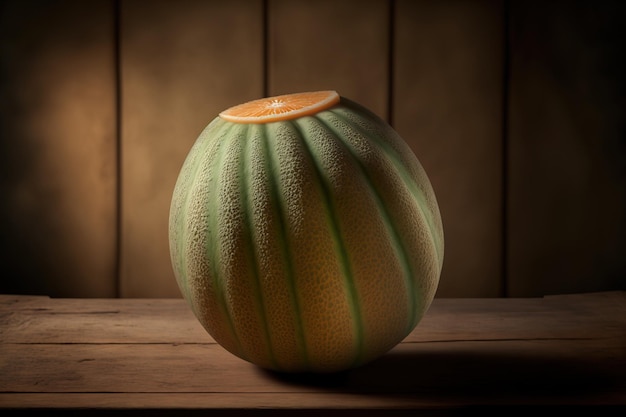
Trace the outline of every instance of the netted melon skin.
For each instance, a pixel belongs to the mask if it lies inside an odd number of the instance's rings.
[[[289,372],[334,372],[356,367],[379,357],[405,338],[416,326],[434,298],[443,264],[444,242],[442,222],[434,191],[424,169],[408,146],[388,124],[363,107],[343,97],[338,105],[311,116],[263,124],[237,124],[216,117],[201,133],[184,162],[173,193],[169,225],[171,259],[178,286],[200,323],[221,346],[239,357],[268,369]]]

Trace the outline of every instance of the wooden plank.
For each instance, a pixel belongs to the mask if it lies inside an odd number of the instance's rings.
[[[176,344],[185,343],[215,343],[199,323],[183,300],[179,299],[143,299],[139,300],[117,299],[112,302],[105,300],[93,300],[87,304],[81,299],[65,299],[25,305],[20,309],[7,304],[6,309],[0,309],[0,334],[2,343],[168,343]]]
[[[297,409],[323,409],[325,414],[339,409],[341,416],[350,415],[350,409],[362,410],[375,409],[384,409],[387,414],[391,410],[403,409],[419,406],[427,408],[447,408],[450,404],[443,401],[410,397],[390,397],[367,395],[355,395],[351,393],[322,393],[308,392],[295,394],[255,393],[175,393],[166,395],[138,393],[100,394],[82,393],[62,394],[56,393],[0,394],[0,406],[17,409],[36,408],[91,408],[124,409],[135,410],[145,408],[154,410],[155,408],[168,410],[175,409],[185,410],[186,414],[195,409],[224,410],[237,409],[239,415],[243,414],[243,409],[252,409],[256,416],[263,409],[272,409],[272,415],[280,410],[288,410],[291,414]],[[471,404],[471,399],[454,405],[458,406]]]
[[[349,0],[345,1],[325,0],[312,2],[281,0],[273,0],[268,3],[268,86],[270,95],[317,90],[336,90],[339,94],[358,102],[384,118],[387,116],[388,96],[389,11],[388,2],[384,0]]]
[[[395,39],[393,122],[396,129],[409,144],[422,163],[432,182],[441,209],[445,238],[445,259],[437,297],[491,297],[501,295],[502,221],[502,134],[503,26],[502,1],[448,1],[444,2],[397,0],[395,10]]]
[[[11,0],[0,2],[0,189],[2,200],[0,207],[0,262],[2,266],[1,292],[76,297],[115,296],[116,188],[116,149],[114,31],[112,2],[105,0],[89,2],[66,0],[52,2],[32,0],[24,1]]]
[[[183,314],[188,322],[195,320],[183,310],[184,300],[85,300],[0,296],[0,408],[4,412],[25,411],[76,410],[140,412],[160,410],[206,412],[277,410],[316,410],[348,412],[358,410],[465,412],[481,407],[502,412],[505,407],[533,406],[562,407],[626,407],[626,377],[622,371],[626,365],[626,292],[605,293],[549,297],[540,299],[435,299],[432,326],[449,333],[446,340],[407,340],[378,360],[358,369],[331,375],[293,375],[268,372],[235,357],[214,343],[176,343],[162,339],[149,342],[141,333],[145,327],[156,337],[158,325],[168,334],[174,324],[185,325],[173,316]],[[50,335],[35,336],[44,327],[33,323],[17,323],[5,318],[19,314],[47,317],[62,336],[50,344]],[[136,332],[116,341],[92,333],[81,340],[78,334],[92,326],[101,332],[122,336],[119,327],[135,328]],[[12,328],[31,329],[31,338],[19,342],[8,336]],[[100,318],[107,326],[85,321],[89,313]],[[514,339],[506,328],[519,326],[521,330]],[[53,323],[64,316],[66,330]],[[123,320],[111,319],[118,313]],[[607,409],[594,409],[594,415]]]
[[[511,2],[511,63],[509,136],[510,146],[509,178],[509,284],[511,296],[531,296],[561,292],[585,292],[626,288],[626,250],[626,156],[624,115],[626,111],[624,50],[626,5],[621,2],[530,2]]]
[[[50,301],[50,299],[48,296],[38,295],[33,296],[25,295],[0,294],[0,309],[3,310],[7,309],[8,310],[16,309],[29,308],[34,305],[41,305],[42,303],[46,303]]]
[[[51,299],[45,298],[21,300],[8,296],[0,296],[0,343],[95,343],[210,344],[215,343],[197,321],[184,301],[180,299],[96,299],[87,301],[80,299]],[[440,341],[479,340],[566,339],[575,333],[587,338],[598,337],[625,337],[626,331],[623,321],[626,316],[626,292],[611,292],[576,296],[564,296],[541,299],[437,299],[418,326],[404,341],[416,343]]]
[[[203,128],[223,109],[260,96],[262,92],[263,61],[262,56],[262,0],[238,0],[226,2],[212,2],[189,0],[173,2],[164,0],[156,1],[130,0],[121,3],[122,71],[122,223],[121,296],[126,297],[171,297],[179,295],[170,263],[167,231],[169,208],[174,185],[185,156]]]
[[[500,415],[504,412],[511,416],[511,405],[522,407],[522,412],[526,413],[543,405],[553,410],[576,407],[578,411],[587,410],[595,416],[622,415],[622,406],[615,409],[609,406],[623,404],[626,400],[620,393],[589,393],[583,397],[571,397],[559,392],[549,397],[537,396],[521,401],[513,395],[487,399],[483,396],[475,396],[470,393],[453,398],[424,395],[379,395],[337,392],[261,393],[203,393],[94,393],[22,393],[0,394],[0,407],[17,411],[28,410],[30,415],[39,411],[59,410],[88,410],[92,416],[95,411],[110,411],[113,416],[124,412],[142,415],[142,410],[152,415],[160,415],[158,411],[182,410],[186,415],[205,415],[209,409],[212,416],[221,411],[237,410],[237,415],[312,415],[301,411],[314,410],[329,415],[347,416],[356,415],[396,416],[400,412],[407,416],[416,415],[416,409],[420,410],[420,415],[462,415]],[[287,410],[288,414],[280,413]]]
[[[622,372],[626,363],[624,338],[594,339],[573,339],[569,340],[477,341],[415,343],[401,343],[389,353],[371,364],[338,375],[318,376],[279,374],[264,371],[231,355],[217,345],[119,344],[88,345],[84,344],[0,344],[0,392],[49,393],[189,393],[293,393],[329,391],[374,395],[405,395],[435,392],[454,398],[457,394],[474,395],[485,401],[491,396],[521,398],[556,387],[563,391],[581,390],[579,394],[615,394],[613,401],[623,398],[626,380]]]

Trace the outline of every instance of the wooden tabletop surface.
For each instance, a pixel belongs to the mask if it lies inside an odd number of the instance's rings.
[[[402,343],[378,360],[361,368],[333,375],[283,375],[265,371],[228,353],[205,332],[182,299],[53,299],[46,297],[0,295],[0,414],[79,414],[87,409],[97,415],[112,414],[209,415],[382,415],[449,414],[463,415],[478,410],[483,413],[542,408],[594,408],[594,415],[626,413],[626,292],[599,293],[551,296],[542,298],[436,299],[421,323]]]

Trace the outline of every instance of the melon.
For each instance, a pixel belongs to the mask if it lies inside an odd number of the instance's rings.
[[[263,368],[281,372],[336,372],[360,366],[382,356],[405,338],[415,328],[434,298],[443,264],[444,242],[441,216],[431,183],[414,153],[392,127],[366,108],[330,90],[283,95],[255,100],[224,110],[202,131],[186,157],[173,192],[169,222],[169,241],[172,265],[180,291],[201,324],[217,343],[233,354]]]

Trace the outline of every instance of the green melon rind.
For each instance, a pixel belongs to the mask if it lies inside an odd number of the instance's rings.
[[[429,282],[429,287],[424,289],[425,293],[424,298],[425,302],[418,311],[417,321],[429,307],[435,293],[443,264],[444,254],[444,241],[443,226],[439,208],[432,186],[428,177],[422,166],[409,147],[391,127],[373,113],[359,104],[342,97],[341,105],[320,113],[318,117],[325,117],[326,113],[331,113],[339,117],[364,134],[386,157],[393,165],[414,198],[423,218],[427,222],[434,250],[434,255],[437,259],[436,278]]]
[[[392,128],[370,111],[356,103],[342,97],[342,106],[337,106],[328,110],[349,123],[356,129],[362,132],[364,136],[372,140],[394,165],[419,204],[418,205],[429,225],[440,268],[442,267],[444,250],[443,227],[439,209],[432,186],[423,168],[409,147]]]
[[[370,191],[386,227],[389,238],[393,246],[397,258],[399,259],[403,269],[407,293],[410,315],[411,319],[406,330],[407,333],[411,331],[415,324],[415,319],[417,315],[415,301],[415,297],[411,296],[415,290],[412,278],[414,274],[412,266],[409,261],[409,255],[398,230],[393,220],[392,215],[369,173],[366,164],[359,155],[359,151],[355,145],[349,141],[343,131],[335,124],[338,120],[334,120],[327,114],[320,115],[316,120],[322,123],[324,127],[333,133],[340,143],[344,145],[354,160],[355,167],[358,167],[358,173],[362,176]]]
[[[337,236],[328,216],[328,204],[315,162],[306,143],[291,122],[267,124],[272,153],[276,162],[276,178],[280,190],[282,211],[293,263],[293,275],[291,279],[294,283],[296,298],[300,301],[302,326],[307,339],[306,347],[308,366],[302,365],[302,370],[315,370],[322,366],[334,366],[330,363],[339,359],[329,357],[330,347],[317,343],[319,335],[319,324],[324,322],[324,317],[311,318],[311,312],[322,309],[324,291],[315,294],[310,292],[311,286],[314,285],[315,277],[304,275],[303,270],[312,271],[306,256],[308,247],[321,243],[323,252],[330,251],[334,264],[326,265],[326,268],[335,269],[338,276],[344,266],[333,247],[337,248]],[[302,205],[301,193],[314,196],[314,200],[318,205],[316,213],[325,213],[321,215],[326,220],[323,232],[314,235],[298,236],[301,229],[311,226],[300,226],[300,222],[305,223],[312,218],[304,214],[309,208]],[[353,325],[348,323],[342,334],[336,335],[334,342],[349,343],[352,351],[355,339]],[[345,314],[347,321],[351,313],[337,305],[333,311],[328,310],[327,314]],[[352,361],[354,355],[350,354],[345,360]],[[343,297],[347,306],[349,298]],[[341,288],[341,284],[335,286]]]
[[[264,125],[241,125],[216,118],[202,133],[192,148],[182,168],[174,192],[170,214],[170,248],[173,267],[181,291],[202,323],[218,342],[234,354],[268,368],[291,371],[333,371],[367,362],[393,346],[411,331],[427,308],[434,294],[443,259],[443,227],[432,188],[420,164],[393,130],[362,107],[342,98],[341,104],[317,114],[292,121],[271,123]],[[343,271],[345,293],[352,313],[353,352],[350,359],[341,364],[315,363],[321,359],[311,356],[306,323],[303,319],[302,300],[293,259],[297,254],[292,251],[293,238],[287,213],[290,205],[285,200],[285,183],[279,172],[285,159],[278,154],[289,154],[289,150],[277,151],[280,147],[301,146],[307,151],[316,171],[314,175],[326,208],[327,226],[335,241],[336,260]],[[403,278],[407,291],[410,316],[402,333],[371,350],[369,339],[377,337],[364,334],[363,315],[349,257],[350,248],[346,248],[335,206],[335,192],[325,176],[315,140],[306,133],[312,128],[323,129],[334,136],[351,160],[377,207],[387,230],[386,237],[404,271]],[[220,257],[220,243],[217,235],[222,224],[214,209],[222,205],[219,192],[224,170],[224,157],[232,141],[240,141],[246,164],[235,158],[229,163],[237,168],[238,191],[234,207],[239,211],[245,225],[246,267],[252,277],[250,284],[257,313],[262,323],[262,340],[250,340],[232,317],[238,308],[229,297],[229,282],[233,277],[223,276]],[[299,357],[286,364],[276,355],[275,336],[265,310],[266,301],[259,269],[259,254],[252,246],[257,246],[252,199],[254,188],[246,178],[251,175],[248,169],[257,158],[261,159],[273,217],[277,223],[273,235],[278,242],[282,256],[281,264],[287,276],[286,282],[294,341]],[[436,258],[437,270],[429,272],[431,282],[424,288],[417,288],[411,278],[416,268],[411,262],[407,245],[381,190],[377,188],[368,172],[367,162],[345,134],[347,129],[385,157],[389,165],[394,167],[399,182],[404,183],[428,229],[432,245],[432,256]],[[202,234],[205,262],[211,267],[201,273],[190,266],[189,253],[198,254],[193,242]],[[279,123],[294,126],[294,144],[277,142],[273,136]],[[249,346],[264,345],[263,353],[252,353]],[[189,226],[191,218],[207,223],[195,228]],[[197,202],[197,198],[205,198],[204,205]],[[205,309],[211,310],[213,315],[207,315]]]
[[[250,272],[252,276],[251,285],[252,292],[256,295],[256,299],[258,314],[262,325],[265,345],[271,368],[278,369],[279,367],[277,360],[274,354],[273,344],[270,329],[268,324],[264,294],[260,287],[262,287],[259,268],[259,260],[256,252],[254,248],[254,241],[253,232],[255,228],[253,221],[253,208],[248,197],[255,192],[245,168],[252,164],[251,147],[255,142],[250,134],[243,133],[245,137],[242,141],[240,153],[243,163],[239,163],[239,171],[238,175],[241,182],[239,197],[242,203],[243,209],[243,220],[247,234],[246,238],[247,242],[246,246],[248,262],[253,265]],[[249,126],[245,128],[244,132],[250,130]]]
[[[286,226],[286,218],[284,213],[285,207],[281,204],[280,191],[280,182],[274,168],[277,164],[276,158],[270,150],[268,129],[266,125],[258,125],[261,132],[262,141],[261,158],[264,162],[265,166],[265,171],[268,177],[268,185],[271,204],[271,209],[275,214],[277,221],[278,230],[275,236],[279,243],[280,253],[284,267],[286,279],[285,283],[293,311],[293,316],[292,320],[297,348],[301,358],[301,366],[306,369],[310,367],[306,343],[306,338],[302,321],[300,302],[298,298],[296,284],[294,280],[294,268],[291,261],[293,255],[290,250]]]
[[[314,177],[324,199],[325,213],[327,221],[335,246],[336,257],[342,271],[344,286],[352,318],[355,353],[353,361],[355,365],[361,362],[364,352],[364,346],[363,321],[358,292],[355,285],[351,264],[343,237],[333,195],[332,187],[325,178],[323,164],[319,155],[319,150],[315,146],[320,144],[315,139],[309,136],[303,124],[316,120],[315,118],[305,117],[297,120],[284,122],[292,125],[297,133],[297,139],[303,143],[309,154],[316,172]]]

